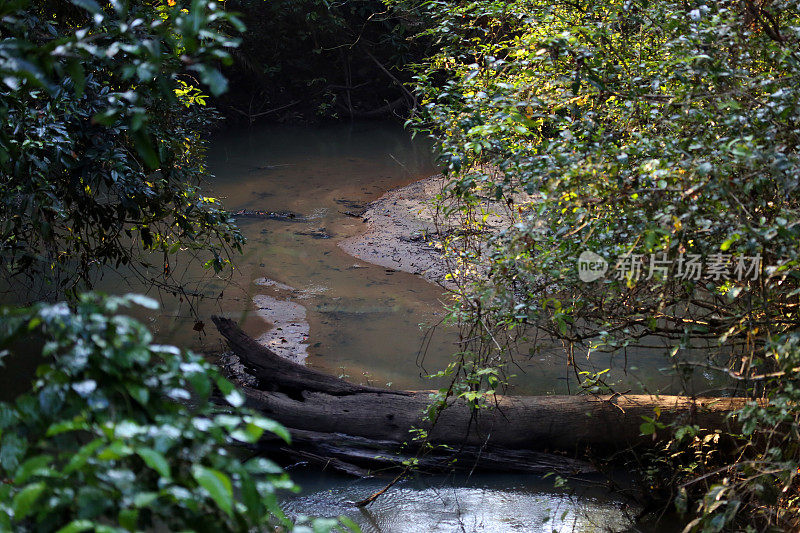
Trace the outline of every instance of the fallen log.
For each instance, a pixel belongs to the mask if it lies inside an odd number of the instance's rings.
[[[304,391],[325,393],[334,396],[369,392],[402,395],[411,394],[403,391],[390,391],[383,389],[353,384],[346,381],[293,362],[279,356],[244,333],[234,321],[212,315],[212,320],[232,349],[239,357],[250,372],[259,382],[259,391],[281,391],[290,395],[296,395]]]
[[[727,426],[726,414],[742,405],[741,401],[730,399],[694,399],[671,396],[652,397],[644,395],[608,396],[539,396],[523,397],[497,396],[491,408],[474,411],[463,402],[452,400],[433,425],[422,417],[430,402],[430,394],[426,392],[412,392],[405,396],[380,392],[365,392],[337,395],[308,391],[291,396],[285,393],[247,390],[248,404],[291,428],[331,433],[341,433],[368,438],[399,442],[408,441],[411,428],[428,430],[429,442],[436,444],[481,446],[489,442],[495,446],[517,449],[574,451],[587,447],[604,450],[625,448],[650,443],[653,437],[643,438],[640,433],[643,416],[654,417],[657,410],[661,412],[659,421],[667,424],[680,418],[704,428],[723,429]]]
[[[488,446],[481,447],[469,446],[460,446],[457,451],[445,448],[434,448],[421,455],[415,453],[415,449],[395,441],[369,439],[336,433],[324,433],[293,429],[291,447],[276,437],[263,438],[256,448],[272,457],[281,456],[296,461],[305,461],[355,476],[367,477],[406,465],[412,462],[422,471],[434,473],[445,473],[455,470],[486,470],[496,472],[509,472],[540,475],[550,472],[571,476],[595,473],[596,469],[587,461],[566,456],[528,450],[518,450]]]
[[[728,413],[745,405],[745,398],[695,398],[661,395],[494,396],[489,408],[472,409],[464,402],[451,398],[433,425],[424,414],[430,403],[431,391],[398,391],[358,385],[283,359],[245,334],[233,321],[213,316],[213,321],[239,359],[258,381],[258,387],[244,387],[248,405],[288,427],[307,454],[344,465],[343,471],[358,472],[365,468],[380,468],[403,461],[384,461],[386,454],[415,454],[411,431],[416,428],[427,432],[427,441],[442,453],[430,455],[428,465],[435,470],[456,457],[463,465],[501,470],[536,472],[543,468],[553,470],[558,461],[538,452],[560,452],[579,457],[587,450],[606,452],[651,444],[661,436],[643,436],[639,431],[645,415],[665,424],[680,420],[708,429],[733,430]],[[589,464],[558,456],[565,470],[580,472],[591,470]]]

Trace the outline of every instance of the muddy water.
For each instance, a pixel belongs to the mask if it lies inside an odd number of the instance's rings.
[[[224,290],[224,297],[216,304],[222,312],[240,320],[250,335],[259,336],[270,328],[255,308],[268,308],[293,318],[263,339],[280,350],[282,337],[307,336],[305,364],[360,382],[399,388],[432,388],[431,381],[421,376],[444,367],[455,350],[455,333],[440,325],[431,334],[430,327],[442,321],[447,297],[441,289],[411,274],[390,271],[357,260],[338,249],[337,241],[364,231],[361,219],[343,214],[380,197],[385,192],[436,172],[427,143],[411,140],[406,132],[394,125],[367,123],[315,129],[267,128],[218,137],[211,146],[210,167],[216,177],[210,185],[214,195],[221,197],[230,210],[294,211],[309,220],[304,222],[240,219],[241,226],[249,241],[231,286],[215,282],[205,291]],[[576,492],[554,490],[552,480],[520,475],[498,476],[476,475],[471,478],[422,478],[401,483],[363,512],[349,503],[384,487],[385,479],[356,480],[312,472],[296,472],[292,475],[303,488],[302,494],[283,501],[288,513],[321,516],[347,515],[369,532],[472,531],[620,531],[631,527],[625,500],[584,485]],[[545,349],[534,356],[518,357],[518,391],[543,394],[566,391],[573,374],[566,369],[561,350]],[[664,360],[644,357],[637,362],[650,375]],[[173,331],[180,337],[191,329],[185,321]],[[631,381],[638,379],[635,371],[617,374]],[[306,317],[308,330],[297,327],[301,313]],[[210,333],[201,342],[212,345],[216,340]]]
[[[347,215],[392,189],[436,173],[430,145],[421,139],[413,140],[399,125],[371,122],[313,128],[270,126],[217,134],[210,142],[209,169],[214,175],[205,185],[206,194],[221,198],[228,210],[292,211],[299,217],[288,221],[240,218],[239,224],[248,241],[243,255],[234,256],[235,271],[223,279],[203,270],[195,257],[179,258],[174,268],[191,288],[209,297],[195,309],[205,327],[200,332],[194,331],[195,319],[188,300],[160,294],[136,281],[133,275],[106,275],[97,288],[111,293],[146,292],[161,299],[162,311],[157,314],[139,312],[135,315],[148,323],[162,341],[208,353],[225,349],[208,316],[213,313],[228,315],[240,322],[245,330],[287,355],[298,354],[310,366],[363,383],[396,388],[432,388],[436,385],[423,376],[445,367],[456,347],[454,332],[440,325],[448,298],[440,288],[412,274],[395,272],[357,260],[339,249],[337,241],[364,231],[362,219]],[[518,355],[512,368],[516,393],[543,394],[574,392],[576,378],[560,348],[546,345],[532,356],[527,353]],[[663,350],[638,350],[630,359],[632,365],[622,366],[623,359],[594,356],[592,361],[581,360],[582,367],[601,369],[612,367],[610,382],[624,381],[627,386],[639,391],[640,384],[669,391],[670,380],[657,370],[664,365]],[[32,374],[34,358],[10,361],[4,376],[14,377],[0,387],[16,394],[17,374]],[[292,344],[293,338],[303,341],[300,351]],[[280,324],[278,317],[292,317]]]
[[[426,328],[443,319],[442,290],[412,275],[369,265],[343,253],[336,244],[341,239],[363,231],[364,222],[351,214],[389,190],[436,172],[428,143],[413,141],[399,126],[372,123],[313,128],[269,127],[213,140],[208,163],[216,176],[211,185],[212,193],[222,199],[229,210],[292,211],[304,221],[283,221],[241,218],[239,222],[248,240],[244,257],[237,260],[236,288],[228,288],[221,304],[228,315],[250,315],[244,327],[256,337],[267,329],[265,322],[252,319],[255,296],[259,307],[271,307],[281,315],[280,301],[303,305],[309,329],[306,364],[359,381],[398,387],[420,387],[422,370],[416,363]],[[452,349],[452,335],[436,334],[428,348],[430,368],[435,368]],[[272,342],[279,347],[282,339],[293,340],[273,330]],[[273,305],[266,306],[259,296],[268,298]],[[272,281],[266,287],[262,278]]]
[[[361,218],[349,216],[393,188],[436,173],[430,145],[422,139],[413,140],[399,125],[368,122],[316,128],[273,126],[217,135],[211,142],[208,167],[215,176],[207,185],[208,194],[221,198],[228,210],[290,211],[298,214],[298,219],[287,221],[240,218],[239,223],[248,240],[244,255],[235,258],[236,268],[230,282],[202,276],[196,262],[188,264],[187,276],[203,280],[197,285],[204,294],[220,297],[212,304],[206,302],[199,314],[221,313],[239,320],[249,334],[259,338],[278,317],[304,315],[308,324],[282,323],[260,340],[287,354],[303,352],[305,364],[360,382],[397,388],[431,388],[435,385],[423,376],[444,367],[457,347],[454,332],[440,325],[448,299],[441,289],[416,276],[364,263],[340,251],[336,242],[365,230]],[[560,348],[547,346],[531,357],[527,353],[516,358],[515,392],[536,394],[567,393],[570,381],[574,391],[575,377]],[[202,335],[194,332],[185,301],[165,300],[166,316],[152,317],[152,326],[174,344],[214,350],[221,344],[210,326]],[[610,382],[621,380],[636,388],[639,381],[651,387],[669,385],[656,370],[664,361],[661,355],[639,352],[636,358],[637,367],[613,368]],[[583,361],[583,367],[605,368],[615,361]],[[293,336],[308,340],[299,352],[292,344]]]
[[[220,197],[228,210],[292,211],[302,216],[302,222],[242,218],[239,223],[249,241],[242,256],[235,257],[236,269],[227,279],[207,274],[192,258],[183,258],[177,265],[193,288],[209,297],[196,310],[205,326],[198,332],[187,300],[148,291],[161,299],[163,310],[157,314],[137,313],[155,332],[160,341],[208,352],[225,348],[207,318],[214,312],[236,318],[247,332],[282,347],[282,340],[298,334],[305,343],[305,364],[358,382],[397,388],[431,388],[433,383],[421,376],[444,367],[455,348],[455,333],[440,325],[431,334],[429,327],[441,323],[447,298],[441,289],[413,275],[367,264],[345,254],[337,246],[338,240],[363,231],[362,219],[345,214],[393,189],[436,172],[428,143],[412,139],[398,125],[369,122],[317,128],[266,127],[236,133],[224,132],[212,140],[208,164],[215,177],[206,184],[207,195]],[[629,526],[623,502],[600,490],[575,496],[552,489],[552,481],[525,476],[475,476],[469,480],[428,478],[398,485],[363,513],[347,503],[380,488],[385,480],[358,481],[306,473],[297,477],[305,492],[285,503],[289,512],[323,516],[350,515],[367,531],[562,531],[619,530]],[[567,382],[575,378],[564,363],[563,352],[547,349],[533,356],[519,356],[515,370],[519,393],[567,393]],[[637,360],[642,372],[614,370],[621,379],[665,383],[654,370],[663,364],[662,358],[645,354]],[[110,293],[147,290],[130,276],[106,276],[98,287]],[[257,312],[260,306],[293,317],[277,330]],[[11,378],[0,386],[8,394],[18,375],[31,372],[11,364],[2,375]],[[21,365],[33,366],[35,359],[16,361]],[[605,368],[607,361],[597,361],[598,368]]]

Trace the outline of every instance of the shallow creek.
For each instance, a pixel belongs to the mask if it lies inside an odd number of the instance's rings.
[[[211,146],[210,167],[216,176],[211,187],[230,210],[292,211],[311,219],[306,222],[240,219],[240,223],[249,240],[244,257],[237,261],[236,289],[226,288],[219,305],[226,314],[239,315],[250,335],[263,336],[267,325],[257,315],[282,323],[261,339],[280,351],[283,338],[308,335],[305,364],[364,383],[401,388],[433,388],[425,374],[442,368],[455,350],[455,333],[440,325],[426,342],[426,329],[442,320],[447,297],[440,288],[416,276],[365,263],[343,253],[336,242],[364,230],[362,219],[344,214],[376,199],[388,190],[436,173],[428,143],[412,139],[397,125],[370,122],[313,129],[270,127],[215,138]],[[601,531],[626,529],[630,523],[625,501],[602,490],[579,484],[575,493],[553,490],[552,479],[477,474],[469,478],[428,477],[402,482],[362,512],[350,503],[382,487],[386,479],[360,480],[298,470],[292,474],[304,491],[284,501],[287,513],[320,516],[348,515],[367,532],[471,531]],[[532,357],[521,357],[517,390],[539,394],[566,392],[569,375],[559,352],[547,350]],[[647,359],[639,365],[651,373],[663,360]]]
[[[220,198],[228,211],[292,212],[298,216],[285,220],[239,217],[238,222],[248,241],[242,255],[233,255],[235,269],[221,278],[202,268],[202,261],[186,254],[173,262],[173,271],[194,291],[207,296],[195,310],[203,323],[197,324],[188,300],[152,290],[129,273],[107,273],[95,287],[108,293],[145,292],[161,300],[161,312],[134,311],[156,334],[159,340],[205,353],[219,353],[226,348],[208,318],[210,314],[223,314],[238,321],[244,330],[278,352],[313,367],[361,383],[407,389],[431,389],[439,385],[424,376],[444,368],[458,347],[456,332],[441,325],[449,298],[444,290],[419,276],[366,263],[343,252],[336,243],[365,231],[365,222],[356,214],[387,191],[437,173],[428,142],[412,136],[395,123],[365,122],[317,127],[268,126],[217,134],[210,141],[209,170],[215,175],[204,184],[205,194]],[[566,364],[563,348],[540,343],[533,356],[525,346],[514,358],[512,392],[520,394],[563,394],[576,389],[576,375]],[[674,391],[662,349],[632,349],[627,358],[593,354],[591,361],[579,356],[584,370],[612,368],[603,378],[620,389]],[[0,373],[0,397],[21,393],[36,364],[35,356],[6,361],[6,372]]]
[[[247,332],[283,354],[317,368],[359,382],[395,388],[433,388],[434,384],[424,376],[443,368],[457,349],[455,332],[441,326],[429,329],[442,321],[448,297],[441,288],[418,276],[373,265],[349,256],[337,246],[338,241],[365,231],[359,209],[388,191],[436,173],[430,145],[420,138],[414,140],[398,125],[379,121],[311,128],[271,126],[218,134],[211,142],[208,165],[215,176],[207,185],[208,194],[221,198],[229,211],[248,210],[297,213],[297,220],[237,219],[248,240],[243,256],[234,257],[236,268],[230,282],[202,276],[196,262],[188,264],[187,277],[197,277],[200,291],[219,298],[212,304],[206,303],[200,313],[220,312],[239,320]],[[531,357],[526,353],[516,357],[514,392],[531,394],[566,393],[576,380],[560,348],[544,348]],[[152,326],[172,343],[208,350],[221,349],[219,338],[210,323],[201,335],[194,332],[186,303],[167,298],[164,315],[151,318]],[[670,382],[659,375],[658,368],[666,365],[661,353],[639,350],[632,364],[622,371],[621,358],[595,357],[581,366],[600,369],[612,366],[610,382],[623,381],[634,389],[640,382],[652,387],[668,387]]]
[[[429,143],[413,139],[399,125],[371,122],[311,128],[270,126],[217,134],[211,141],[208,164],[214,176],[206,185],[207,195],[221,198],[227,210],[291,211],[299,216],[292,220],[238,219],[248,243],[242,256],[234,257],[236,268],[227,280],[204,272],[190,257],[177,264],[194,288],[208,296],[199,309],[201,318],[217,312],[238,320],[247,333],[313,367],[362,383],[395,388],[434,388],[434,384],[423,376],[443,368],[457,347],[455,332],[439,325],[431,336],[429,328],[442,322],[447,296],[442,289],[417,276],[365,263],[342,252],[336,242],[364,231],[364,221],[353,213],[387,191],[436,173]],[[582,485],[576,493],[554,490],[552,480],[523,476],[474,475],[470,478],[424,478],[399,484],[363,513],[350,504],[381,487],[385,480],[354,480],[310,472],[295,472],[304,492],[285,501],[289,513],[322,516],[349,515],[367,531],[599,531],[624,529],[628,524],[623,499]],[[155,332],[160,341],[211,353],[225,348],[207,317],[199,333],[186,300],[150,293],[160,297],[163,310],[157,314],[137,313]],[[515,392],[534,394],[566,393],[573,376],[560,350],[552,349],[517,357]],[[656,369],[666,365],[660,355],[644,352],[635,357],[639,368],[612,369],[613,380],[669,387]],[[145,290],[126,276],[106,275],[98,288],[113,293]],[[4,374],[9,392],[17,372],[28,373],[33,360],[12,362]],[[609,366],[608,358],[594,362],[598,369]]]
[[[470,477],[421,476],[399,483],[366,508],[360,509],[350,503],[383,488],[387,480],[379,479],[356,480],[342,477],[309,473],[292,475],[303,487],[303,494],[283,503],[285,509],[290,515],[331,516],[344,515],[358,523],[364,533],[389,533],[468,532],[497,533],[520,532],[563,533],[643,531],[632,527],[632,518],[638,511],[597,485],[570,483],[570,488],[554,489],[552,478],[544,479],[530,476],[512,475],[475,474]],[[645,530],[663,532],[672,531],[667,527]]]

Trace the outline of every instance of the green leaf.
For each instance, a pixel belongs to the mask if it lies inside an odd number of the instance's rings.
[[[259,440],[264,432],[264,429],[253,423],[247,423],[244,428],[239,428],[231,432],[230,434],[233,439],[248,443],[254,443]]]
[[[159,494],[155,492],[142,492],[136,494],[133,499],[134,506],[141,508],[150,506],[159,496]]]
[[[160,161],[156,152],[153,146],[153,143],[150,137],[142,127],[131,132],[136,149],[139,154],[144,160],[147,165],[150,169],[156,169],[160,166]]]
[[[6,471],[12,471],[17,468],[19,461],[23,456],[27,449],[27,442],[23,439],[14,433],[6,433],[0,441],[0,464]]]
[[[231,382],[223,377],[217,378],[217,385],[227,402],[234,407],[241,407],[244,403],[244,396]]]
[[[81,519],[79,520],[75,520],[71,522],[67,525],[58,530],[57,533],[78,533],[89,530],[95,527],[95,523],[89,520]]]
[[[225,400],[232,406],[236,408],[243,406],[245,401],[244,395],[238,390],[234,389],[229,393],[225,395]]]
[[[129,446],[120,440],[115,440],[113,442],[97,455],[98,459],[105,461],[111,461],[126,457],[132,454],[134,450]]]
[[[726,251],[730,249],[731,245],[740,239],[742,237],[737,233],[736,233],[727,238],[721,245],[720,248],[721,251]]]
[[[263,515],[264,507],[255,482],[250,475],[242,475],[241,484],[241,498],[247,509],[247,513],[254,523],[258,523],[261,519]]]
[[[129,531],[136,531],[138,528],[139,509],[123,509],[119,512],[118,519],[120,525]]]
[[[246,462],[245,465],[245,469],[249,472],[255,474],[279,474],[283,473],[283,469],[276,463],[264,457],[256,457]]]
[[[67,65],[67,69],[73,81],[75,88],[75,94],[77,98],[81,98],[84,93],[86,82],[84,70],[79,60],[72,60]]]
[[[164,478],[171,479],[171,471],[170,466],[165,457],[158,452],[150,448],[138,448],[136,452],[142,459],[146,465],[156,471]]]
[[[263,429],[272,433],[278,436],[288,443],[291,443],[291,434],[284,426],[274,420],[259,416],[253,418],[252,423]]]
[[[61,434],[66,432],[80,430],[85,430],[89,427],[84,417],[76,417],[71,420],[66,420],[54,423],[47,429],[46,436],[49,437]]]
[[[228,87],[228,82],[227,80],[218,69],[205,65],[199,65],[194,69],[199,71],[201,81],[208,86],[211,92],[214,96],[218,96],[226,91]]]
[[[199,395],[201,399],[207,399],[211,392],[211,381],[207,373],[203,372],[193,372],[187,376],[194,390],[195,394]]]
[[[104,444],[103,439],[97,438],[80,448],[80,450],[72,456],[63,470],[64,475],[68,475],[77,470],[83,468],[91,455]]]
[[[92,121],[97,124],[105,126],[110,126],[114,124],[120,115],[120,110],[116,108],[110,108],[98,113],[97,113],[92,117]]]
[[[147,405],[150,397],[150,393],[148,388],[136,384],[132,384],[128,383],[130,384],[126,384],[126,389],[133,399],[143,406]]]
[[[361,530],[359,526],[353,520],[343,515],[339,515],[338,519],[340,523],[349,529],[354,532],[360,532]]]
[[[53,473],[54,471],[49,467],[52,463],[53,457],[50,455],[39,455],[31,458],[25,461],[17,470],[14,477],[14,483],[20,485],[25,483],[34,475],[44,475]]]
[[[224,512],[230,516],[232,515],[233,499],[233,493],[231,481],[227,475],[217,470],[204,467],[196,464],[193,469],[193,475],[199,485],[205,489],[216,503]]]
[[[14,513],[14,519],[18,522],[25,518],[31,511],[35,502],[37,501],[46,487],[46,483],[42,482],[36,482],[25,487],[14,496],[11,507]]]

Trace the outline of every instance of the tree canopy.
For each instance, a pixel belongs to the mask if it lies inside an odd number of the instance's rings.
[[[106,297],[85,291],[103,269],[121,268],[163,286],[174,286],[171,264],[179,250],[190,250],[211,269],[220,270],[245,241],[218,201],[203,194],[198,183],[206,175],[203,136],[217,116],[208,106],[203,90],[220,95],[228,84],[219,69],[239,41],[229,35],[244,28],[239,20],[214,1],[74,1],[18,0],[0,5],[0,263],[4,290],[13,290],[19,300],[64,299],[59,303],[0,309],[0,359],[20,356],[20,346],[41,346],[43,358],[29,392],[8,403],[0,402],[0,531],[246,531],[259,530],[332,531],[347,520],[289,520],[278,507],[277,490],[297,490],[280,467],[265,457],[243,457],[242,446],[254,444],[266,431],[289,443],[287,429],[243,407],[244,396],[205,358],[174,347],[156,344],[146,326],[120,313],[135,303],[154,310],[156,302],[138,295]]]

